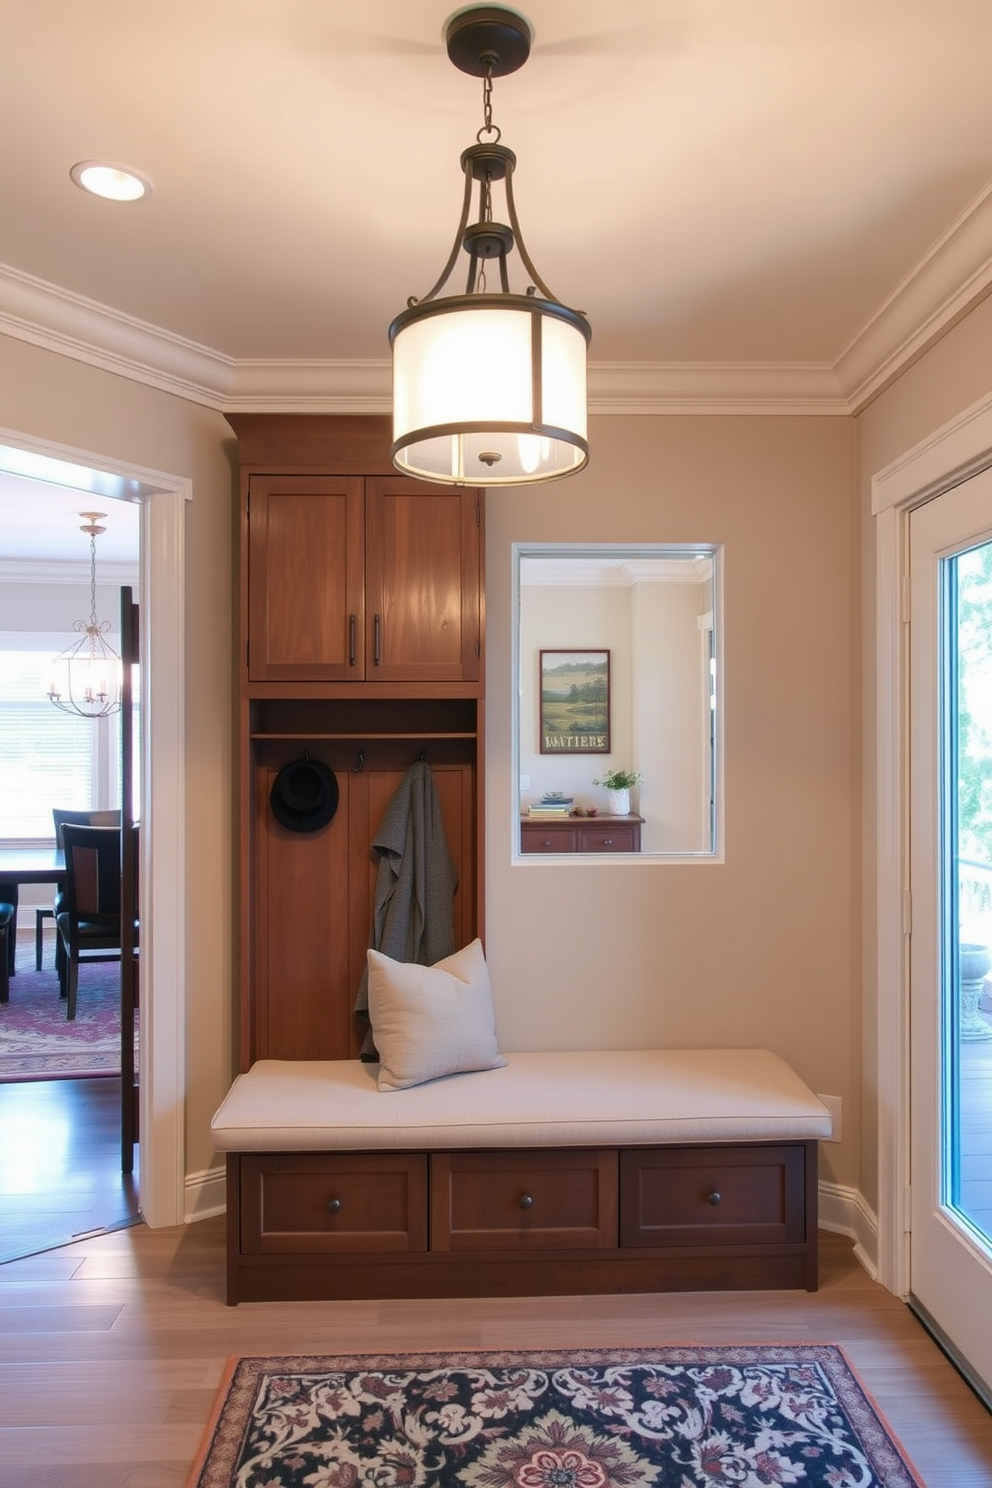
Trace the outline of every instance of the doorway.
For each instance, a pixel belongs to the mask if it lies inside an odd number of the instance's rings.
[[[79,995],[74,1017],[60,980],[52,873],[58,819],[90,817],[102,825],[120,822],[122,809],[130,806],[133,752],[124,696],[115,703],[116,654],[123,656],[121,595],[139,582],[139,505],[5,472],[0,477],[2,591],[0,595],[0,667],[3,725],[0,735],[0,859],[13,876],[2,896],[16,902],[16,951],[8,1000],[0,1011],[0,1260],[35,1253],[92,1232],[118,1228],[139,1218],[137,1149],[133,1140],[133,1064],[124,1064],[122,1022],[125,961],[111,957],[79,969]],[[71,698],[67,655],[85,676]]]
[[[878,1179],[875,1226],[865,1231],[865,1250],[875,1263],[879,1282],[906,1300],[911,1295],[911,1238],[912,1210],[910,1129],[914,1093],[911,1082],[910,961],[914,917],[910,889],[910,761],[909,554],[911,513],[992,468],[992,397],[990,393],[872,475],[871,502],[875,539],[874,750],[874,819],[867,833],[867,848],[875,868],[875,958],[866,983],[875,990],[874,1020],[865,1029],[876,1093]],[[954,1337],[940,1339],[960,1363]]]
[[[143,699],[141,748],[143,761],[141,862],[142,984],[139,1039],[142,1069],[140,1099],[142,1219],[152,1227],[179,1224],[186,1218],[183,1124],[184,1078],[184,966],[185,946],[184,861],[184,641],[185,505],[192,495],[189,479],[108,459],[105,455],[33,439],[14,431],[0,430],[0,471],[69,486],[90,500],[120,494],[141,507],[141,592],[144,608],[141,643],[141,671],[148,680]]]
[[[986,470],[913,510],[909,517],[910,667],[909,868],[912,915],[909,962],[910,1109],[910,1304],[950,1351],[986,1400],[992,1400],[992,1342],[986,1322],[992,1311],[992,1013],[985,981],[992,966],[992,471]]]

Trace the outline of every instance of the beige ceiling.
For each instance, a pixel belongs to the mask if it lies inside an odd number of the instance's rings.
[[[992,6],[985,0],[528,0],[537,41],[527,67],[494,85],[495,121],[519,158],[515,181],[521,221],[535,266],[561,299],[587,311],[593,328],[591,386],[605,408],[726,399],[851,409],[992,284],[992,85]],[[442,48],[443,0],[1,0],[0,108],[4,122],[0,182],[0,331],[88,357],[130,359],[136,374],[224,407],[352,395],[381,406],[391,317],[436,280],[451,245],[461,199],[460,153],[481,126],[481,84],[453,69]],[[102,158],[143,172],[155,188],[147,201],[127,206],[88,198],[69,181],[71,165]]]

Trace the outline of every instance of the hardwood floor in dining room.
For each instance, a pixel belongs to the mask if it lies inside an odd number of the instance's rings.
[[[992,1488],[992,1418],[901,1302],[869,1279],[843,1237],[822,1233],[820,1291],[456,1300],[225,1305],[224,1220],[213,1217],[189,1226],[153,1231],[141,1225],[0,1266],[0,1488],[184,1488],[214,1403],[226,1361],[230,1355],[631,1345],[677,1342],[829,1342],[841,1344],[928,1488]]]
[[[12,1082],[0,1082],[0,1263],[64,1244],[81,1235],[135,1223],[139,1216],[138,1173],[121,1173],[120,1078],[104,1076],[91,1078]]]

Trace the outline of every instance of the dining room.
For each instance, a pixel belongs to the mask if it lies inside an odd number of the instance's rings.
[[[122,592],[136,602],[139,582],[139,507],[118,494],[4,472],[0,483],[0,902],[10,905],[0,984],[0,1261],[35,1253],[79,1236],[134,1223],[140,1218],[138,1147],[125,1115],[136,1109],[137,1059],[134,1011],[124,1017],[123,994],[137,985],[136,918],[121,914],[122,863],[137,864],[133,837],[122,827],[123,803],[131,828],[141,763],[138,670],[123,664],[136,620],[122,637]],[[63,832],[84,834],[68,847]]]

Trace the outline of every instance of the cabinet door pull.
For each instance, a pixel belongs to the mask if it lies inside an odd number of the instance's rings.
[[[354,667],[357,663],[357,617],[353,612],[349,617],[349,665]]]
[[[543,839],[542,843],[542,847],[547,848],[551,848],[552,844],[551,839]]]
[[[712,1191],[707,1196],[707,1200],[708,1204],[715,1207],[721,1203],[721,1194],[717,1191]]]
[[[377,666],[381,664],[381,625],[380,616],[377,612],[374,617],[374,664]]]
[[[342,1208],[342,1201],[336,1197],[328,1203],[328,1210],[332,1213],[338,1213]]]
[[[533,1205],[534,1201],[532,1196],[528,1194],[521,1195],[519,1202],[519,1207],[525,1210],[530,1209]]]

